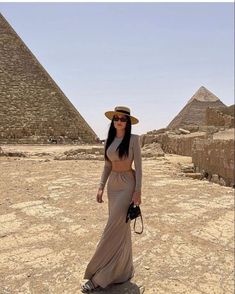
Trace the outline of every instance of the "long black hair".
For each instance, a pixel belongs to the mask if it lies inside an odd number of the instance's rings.
[[[121,158],[125,156],[128,157],[129,153],[129,146],[131,134],[131,129],[132,125],[131,124],[131,120],[129,116],[127,115],[126,114],[127,120],[124,137],[123,138],[121,142],[117,148],[116,151],[119,150],[118,155],[119,153],[119,158]],[[114,123],[113,119],[112,119],[108,133],[108,137],[107,137],[104,155],[105,160],[109,160],[108,156],[107,158],[107,153],[106,153],[108,148],[113,141],[116,135],[116,128],[114,127]]]

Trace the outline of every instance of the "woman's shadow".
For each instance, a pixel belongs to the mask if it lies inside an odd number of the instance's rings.
[[[93,294],[115,294],[143,294],[144,292],[144,288],[141,284],[141,286],[136,285],[136,284],[129,281],[126,281],[128,282],[117,284],[117,283],[109,285],[108,287],[104,289],[102,288],[92,291]]]

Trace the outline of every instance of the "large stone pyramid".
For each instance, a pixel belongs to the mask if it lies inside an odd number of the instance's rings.
[[[182,128],[186,128],[189,126],[204,126],[206,123],[205,117],[206,115],[206,111],[207,107],[211,107],[215,108],[223,106],[227,106],[225,104],[220,101],[220,99],[207,89],[203,86],[201,86],[198,90],[191,98],[184,107],[177,115],[169,124],[167,127],[171,129]]]
[[[47,143],[50,136],[65,143],[79,142],[94,143],[97,136],[91,128],[43,67],[2,15],[0,13],[0,143]]]

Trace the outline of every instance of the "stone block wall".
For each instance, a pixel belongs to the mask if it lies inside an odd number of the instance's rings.
[[[224,182],[224,185],[229,186],[234,186],[235,183],[234,178],[235,177],[234,170],[234,140],[230,139],[231,140],[226,140],[200,139],[198,138],[194,140],[192,148],[192,161],[194,164],[196,171],[202,172],[206,173],[209,179],[219,183]]]
[[[159,134],[156,139],[155,141],[161,143],[161,147],[164,152],[167,153],[172,153],[181,155],[186,156],[192,156],[192,145],[195,138],[206,138],[208,134],[201,132],[197,132],[187,135],[183,135],[163,134]]]
[[[229,115],[219,110],[220,109],[207,108],[206,113],[206,125],[220,126],[224,126],[226,128],[234,128],[234,116]]]

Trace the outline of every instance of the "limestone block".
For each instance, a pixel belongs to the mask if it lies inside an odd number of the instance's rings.
[[[150,144],[147,144],[143,147],[141,151],[142,157],[160,157],[165,155],[165,154],[161,147],[161,144],[156,142],[154,142]]]
[[[181,170],[185,173],[193,173],[194,172],[194,168],[193,164],[191,165],[181,165]]]
[[[201,179],[202,178],[202,174],[200,173],[186,173],[185,176],[188,177],[195,179]]]
[[[155,135],[166,132],[168,129],[166,128],[160,128],[162,129],[157,129],[156,131],[156,129],[152,131],[147,132],[148,135]]]
[[[142,147],[146,144],[149,144],[156,141],[156,136],[154,135],[144,135],[142,138],[142,140],[140,140],[141,144],[141,148]]]
[[[187,130],[182,128],[179,128],[179,131],[183,134],[190,134],[190,131]]]

